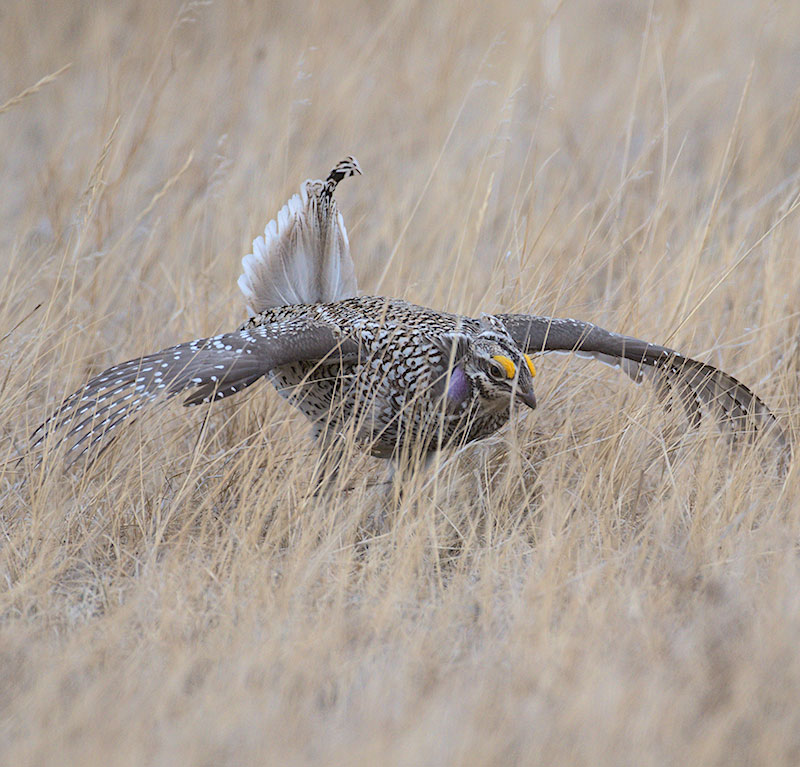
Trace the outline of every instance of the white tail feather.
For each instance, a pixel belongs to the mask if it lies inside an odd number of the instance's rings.
[[[353,157],[347,157],[335,166],[326,180],[307,180],[301,186],[300,193],[293,195],[266,227],[264,234],[254,240],[252,253],[242,258],[243,272],[237,281],[252,315],[274,306],[335,301],[357,295],[357,285],[344,222],[332,196],[339,180],[362,172]]]

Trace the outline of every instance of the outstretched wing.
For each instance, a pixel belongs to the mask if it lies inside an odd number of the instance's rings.
[[[733,377],[715,367],[684,356],[672,349],[608,331],[590,323],[569,319],[510,314],[497,315],[519,347],[530,353],[547,352],[572,352],[621,368],[637,383],[649,377],[663,390],[675,390],[693,425],[699,425],[702,416],[701,403],[713,410],[721,421],[727,421],[737,430],[752,429],[770,431],[782,446],[786,444],[785,436],[767,406],[750,389]]]
[[[355,272],[344,222],[333,197],[337,184],[346,177],[362,173],[354,157],[347,157],[333,168],[325,181],[307,180],[302,185],[299,194],[295,194],[281,209],[276,218],[269,222],[263,235],[254,240],[252,253],[242,258],[243,272],[238,282],[252,316],[274,306],[331,302],[355,296],[357,291]]]
[[[224,398],[247,387],[276,367],[296,361],[353,360],[358,356],[358,342],[343,337],[333,326],[305,320],[293,320],[262,325],[209,338],[195,340],[113,366],[93,378],[81,389],[69,396],[62,404],[32,435],[33,447],[41,444],[52,434],[57,441],[55,447],[65,444],[67,461],[72,462],[88,451],[96,447],[122,423],[150,403],[163,402],[184,391],[191,391],[183,403],[187,406]]]

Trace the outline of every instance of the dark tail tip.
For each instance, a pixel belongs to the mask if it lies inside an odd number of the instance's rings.
[[[332,195],[339,182],[348,177],[355,175],[361,175],[362,171],[356,159],[352,156],[347,156],[337,164],[330,172],[325,183],[325,190],[328,195]]]

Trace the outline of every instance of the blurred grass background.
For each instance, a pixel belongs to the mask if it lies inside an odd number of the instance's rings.
[[[380,462],[352,453],[337,493],[315,498],[306,480],[317,456],[305,422],[266,386],[205,416],[178,408],[130,429],[97,465],[84,472],[18,462],[31,429],[62,396],[111,363],[233,326],[245,317],[235,278],[251,241],[305,177],[322,177],[341,156],[354,153],[366,173],[338,191],[362,290],[458,311],[518,310],[577,317],[674,347],[726,369],[757,391],[790,431],[797,418],[800,198],[800,4],[737,0],[485,2],[27,2],[11,0],[0,6],[0,757],[5,764],[796,764],[800,757],[800,560],[800,489],[794,467],[783,480],[760,446],[735,449],[710,425],[696,434],[614,370],[561,356],[539,360],[538,409],[483,444],[448,456],[398,499],[386,491]]]

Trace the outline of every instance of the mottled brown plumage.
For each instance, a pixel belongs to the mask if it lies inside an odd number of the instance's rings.
[[[352,425],[356,438],[376,456],[391,457],[412,443],[424,452],[457,441],[470,441],[490,435],[508,421],[512,396],[534,408],[532,374],[521,351],[502,326],[491,318],[475,319],[429,309],[397,299],[365,296],[324,304],[287,306],[268,309],[246,322],[242,330],[252,330],[291,318],[303,317],[328,325],[358,344],[361,354],[358,360],[317,365],[311,362],[297,362],[271,370],[271,378],[277,389],[309,418],[317,429],[340,434]],[[497,356],[511,361],[514,370],[512,377],[497,361]],[[454,374],[465,382],[457,389]]]

